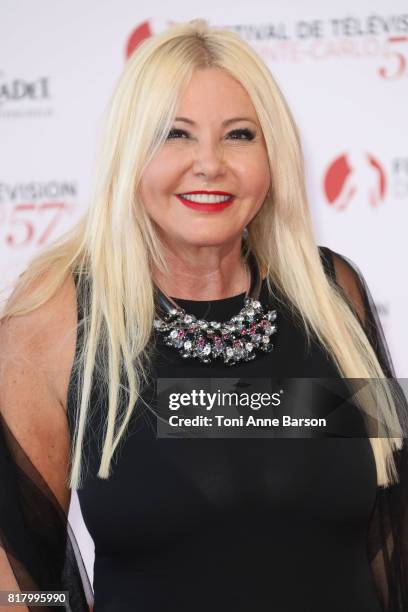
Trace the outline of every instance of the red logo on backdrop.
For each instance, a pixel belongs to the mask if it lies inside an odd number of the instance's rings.
[[[375,157],[367,153],[361,154],[344,154],[336,158],[328,167],[325,173],[323,187],[326,198],[330,206],[340,211],[346,209],[354,200],[367,201],[371,207],[375,208],[379,206],[385,197],[386,187],[386,177],[384,169],[382,165]]]
[[[128,59],[133,52],[144,40],[157,33],[166,29],[175,22],[169,20],[165,21],[161,21],[156,19],[145,21],[138,25],[131,33],[126,44],[126,59]]]
[[[153,34],[150,23],[149,21],[145,21],[135,28],[129,37],[126,46],[126,58],[128,58],[139,45],[142,42]]]

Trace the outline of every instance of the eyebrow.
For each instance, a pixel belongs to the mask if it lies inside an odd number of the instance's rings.
[[[243,121],[247,121],[251,122],[256,125],[257,125],[256,121],[249,117],[243,117],[245,116],[241,117],[235,117],[224,120],[222,123],[223,126],[226,126],[236,122]],[[174,121],[182,121],[191,125],[196,125],[196,123],[192,120],[188,118],[184,117],[175,117]]]

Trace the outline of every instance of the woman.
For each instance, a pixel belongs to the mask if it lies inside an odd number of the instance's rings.
[[[83,222],[29,266],[19,280],[3,314],[1,410],[5,443],[2,448],[7,482],[8,502],[2,510],[3,566],[19,588],[68,589],[76,611],[94,603],[72,533],[64,539],[71,489],[78,489],[83,516],[95,543],[94,591],[96,612],[142,610],[266,610],[397,611],[407,610],[407,466],[403,439],[407,405],[398,396],[398,386],[385,383],[394,374],[370,294],[356,267],[347,258],[315,244],[305,191],[298,133],[282,95],[262,60],[237,35],[196,20],[145,41],[128,61],[111,102],[93,201]],[[372,378],[381,380],[380,418],[389,435],[346,439],[220,439],[156,438],[158,423],[154,394],[161,379],[240,378]],[[360,406],[369,413],[367,399]]]

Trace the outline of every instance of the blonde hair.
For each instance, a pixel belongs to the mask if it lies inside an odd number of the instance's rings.
[[[112,457],[125,431],[144,383],[148,383],[149,343],[154,317],[154,286],[152,278],[152,264],[168,273],[162,245],[141,203],[138,190],[143,171],[163,143],[171,126],[181,94],[196,69],[215,67],[226,71],[246,89],[256,110],[263,133],[270,162],[271,188],[259,212],[248,226],[248,243],[270,285],[274,284],[297,312],[309,341],[313,335],[331,356],[342,377],[385,379],[378,359],[360,325],[338,288],[325,275],[314,238],[305,188],[303,161],[298,131],[282,94],[263,61],[237,34],[222,28],[209,27],[205,21],[198,19],[185,24],[179,24],[143,42],[128,60],[109,105],[97,167],[98,171],[88,212],[79,224],[34,259],[19,279],[3,313],[3,318],[28,312],[47,302],[72,272],[89,281],[90,290],[84,303],[84,341],[76,367],[80,376],[79,408],[72,446],[70,488],[81,487],[84,436],[89,416],[89,403],[93,377],[99,375],[108,389],[108,409],[98,477],[109,478]],[[378,485],[387,486],[398,479],[393,452],[402,446],[402,438],[370,438],[376,464]],[[381,407],[383,422],[399,436],[400,429],[391,393],[384,383],[384,398]],[[106,346],[103,367],[95,369],[96,348],[102,340]],[[126,377],[127,404],[123,414],[119,412],[123,373]],[[25,291],[33,279],[41,277],[47,270],[53,271],[29,293]]]

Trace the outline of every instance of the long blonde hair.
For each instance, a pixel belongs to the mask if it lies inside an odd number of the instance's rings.
[[[80,488],[83,471],[83,443],[89,414],[89,403],[93,377],[97,375],[108,388],[108,409],[98,477],[108,478],[113,454],[125,431],[144,383],[148,381],[149,344],[154,316],[154,292],[152,265],[168,273],[162,245],[142,205],[138,190],[144,169],[163,143],[171,126],[181,94],[196,69],[217,67],[228,72],[246,89],[256,110],[263,133],[270,162],[271,188],[259,212],[248,226],[248,242],[270,287],[275,284],[297,313],[309,341],[313,335],[330,355],[343,378],[385,378],[375,353],[341,293],[324,272],[314,237],[305,188],[303,161],[298,131],[282,94],[263,61],[238,35],[226,29],[211,27],[203,19],[176,25],[163,33],[145,40],[128,60],[110,102],[97,166],[98,170],[89,209],[81,222],[33,260],[18,281],[1,318],[27,313],[45,303],[72,273],[89,281],[90,291],[84,303],[84,340],[79,359],[74,365],[80,376],[79,408],[72,445],[70,488]],[[401,447],[402,438],[370,438],[376,464],[378,485],[386,486],[398,480],[393,452]],[[381,417],[391,430],[400,434],[395,405],[385,385]],[[95,362],[98,344],[102,339],[106,346],[104,366],[96,371]],[[127,406],[121,415],[119,397],[124,373],[127,380]],[[48,269],[53,272],[31,292],[25,291],[33,279],[41,277]]]

